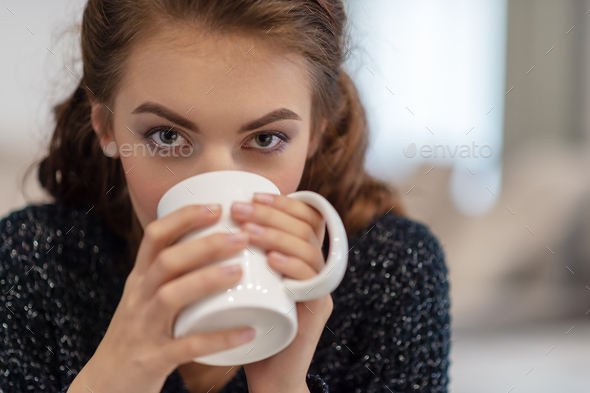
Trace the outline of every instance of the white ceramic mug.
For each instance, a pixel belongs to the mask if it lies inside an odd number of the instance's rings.
[[[341,282],[346,270],[348,259],[348,246],[347,235],[340,217],[332,205],[320,194],[310,191],[297,191],[286,196],[305,202],[318,210],[326,221],[329,239],[329,252],[324,268],[315,277],[305,280],[297,280],[286,278],[268,266],[265,250],[251,245],[230,257],[212,263],[223,265],[240,263],[243,273],[240,282],[226,291],[214,293],[182,310],[175,321],[174,337],[178,337],[245,326],[252,326],[257,331],[254,339],[240,346],[227,350],[195,358],[195,362],[219,366],[243,365],[267,358],[281,351],[294,340],[298,327],[296,302],[316,299],[332,292]],[[180,239],[179,243],[218,232],[240,233],[240,224],[231,217],[231,206],[235,201],[252,202],[255,192],[281,195],[274,183],[262,176],[250,172],[229,170],[223,170],[204,173],[182,180],[167,191],[158,203],[156,217],[160,218],[187,205],[196,204],[221,204],[221,216],[215,223],[191,232]]]

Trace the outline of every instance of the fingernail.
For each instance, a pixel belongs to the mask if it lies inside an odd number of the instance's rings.
[[[240,332],[240,335],[243,340],[247,340],[252,339],[255,335],[255,329],[251,328],[249,328]]]
[[[250,214],[253,210],[253,209],[252,205],[248,203],[237,202],[232,205],[232,209],[236,212],[246,215],[246,214]]]
[[[268,204],[272,204],[274,200],[274,196],[269,194],[257,193],[255,193],[254,196],[254,200],[263,203]]]
[[[284,255],[278,252],[275,251],[271,253],[272,257],[276,262],[281,263],[281,264],[286,262],[287,261],[287,257]]]
[[[221,209],[221,205],[219,204],[208,204],[210,205],[205,205],[205,207],[210,213],[215,214],[219,213],[219,212]]]
[[[226,235],[229,242],[236,244],[241,243],[248,239],[248,233],[243,232],[239,232],[235,234],[228,234]]]
[[[230,266],[224,266],[220,269],[223,274],[227,276],[232,276],[238,274],[241,270],[241,266],[238,262],[238,264],[228,265]]]
[[[264,228],[254,223],[249,222],[245,224],[246,230],[254,234],[260,234],[264,233]]]

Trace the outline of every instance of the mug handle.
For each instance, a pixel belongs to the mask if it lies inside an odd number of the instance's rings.
[[[296,199],[306,203],[317,209],[321,213],[325,219],[329,233],[329,253],[324,267],[317,275],[312,278],[305,280],[298,280],[287,278],[281,280],[286,287],[294,296],[294,300],[298,302],[303,301],[312,300],[330,293],[337,288],[344,276],[347,267],[348,259],[348,244],[346,231],[339,215],[330,202],[321,195],[312,191],[298,191],[287,195],[288,197]]]

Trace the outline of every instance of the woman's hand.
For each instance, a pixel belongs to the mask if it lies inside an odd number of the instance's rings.
[[[244,249],[248,243],[248,236],[241,239],[238,235],[218,233],[175,244],[180,238],[193,230],[210,225],[219,219],[221,210],[215,211],[204,205],[191,205],[180,209],[147,225],[139,248],[134,266],[126,281],[122,297],[107,330],[94,355],[71,384],[68,392],[120,392],[155,393],[160,391],[168,375],[174,371],[178,365],[188,363],[194,358],[239,346],[252,339],[241,335],[244,329],[240,328],[173,338],[173,328],[177,315],[184,307],[209,295],[231,287],[241,280],[241,271],[240,267],[230,275],[223,267],[209,264],[215,261],[226,258]]]
[[[248,205],[252,208],[250,213],[239,212],[236,208],[237,203],[232,206],[232,218],[242,223],[242,229],[250,233],[250,244],[254,245],[266,250],[270,267],[287,277],[300,280],[312,278],[323,268],[325,263],[321,249],[325,233],[325,221],[320,213],[312,207],[303,202],[283,195],[263,194],[255,194],[254,203]],[[317,345],[326,323],[333,310],[332,296],[328,294],[320,298],[309,301],[296,303],[298,318],[298,332],[293,342],[282,351],[269,358],[243,366],[247,379],[249,391],[254,393],[277,392],[288,392],[292,393],[309,392],[306,382],[306,376]],[[269,197],[266,202],[258,197],[262,195]],[[262,233],[256,232],[256,227],[264,229]],[[281,256],[287,259],[281,263]]]

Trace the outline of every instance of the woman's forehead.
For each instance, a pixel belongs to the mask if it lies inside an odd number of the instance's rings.
[[[194,105],[194,112],[213,112],[218,109],[226,113],[228,108],[249,113],[257,112],[256,108],[283,107],[291,108],[302,116],[306,116],[310,105],[311,95],[306,79],[306,74],[296,60],[280,55],[275,55],[266,48],[254,46],[241,53],[236,43],[226,43],[230,48],[219,48],[225,56],[212,55],[208,57],[195,50],[183,51],[180,45],[167,46],[160,39],[151,44],[138,47],[128,63],[119,100],[134,106],[125,110],[129,112],[142,102],[149,100],[165,103],[169,106],[180,108],[189,104],[187,110]],[[228,41],[216,40],[220,45]]]

